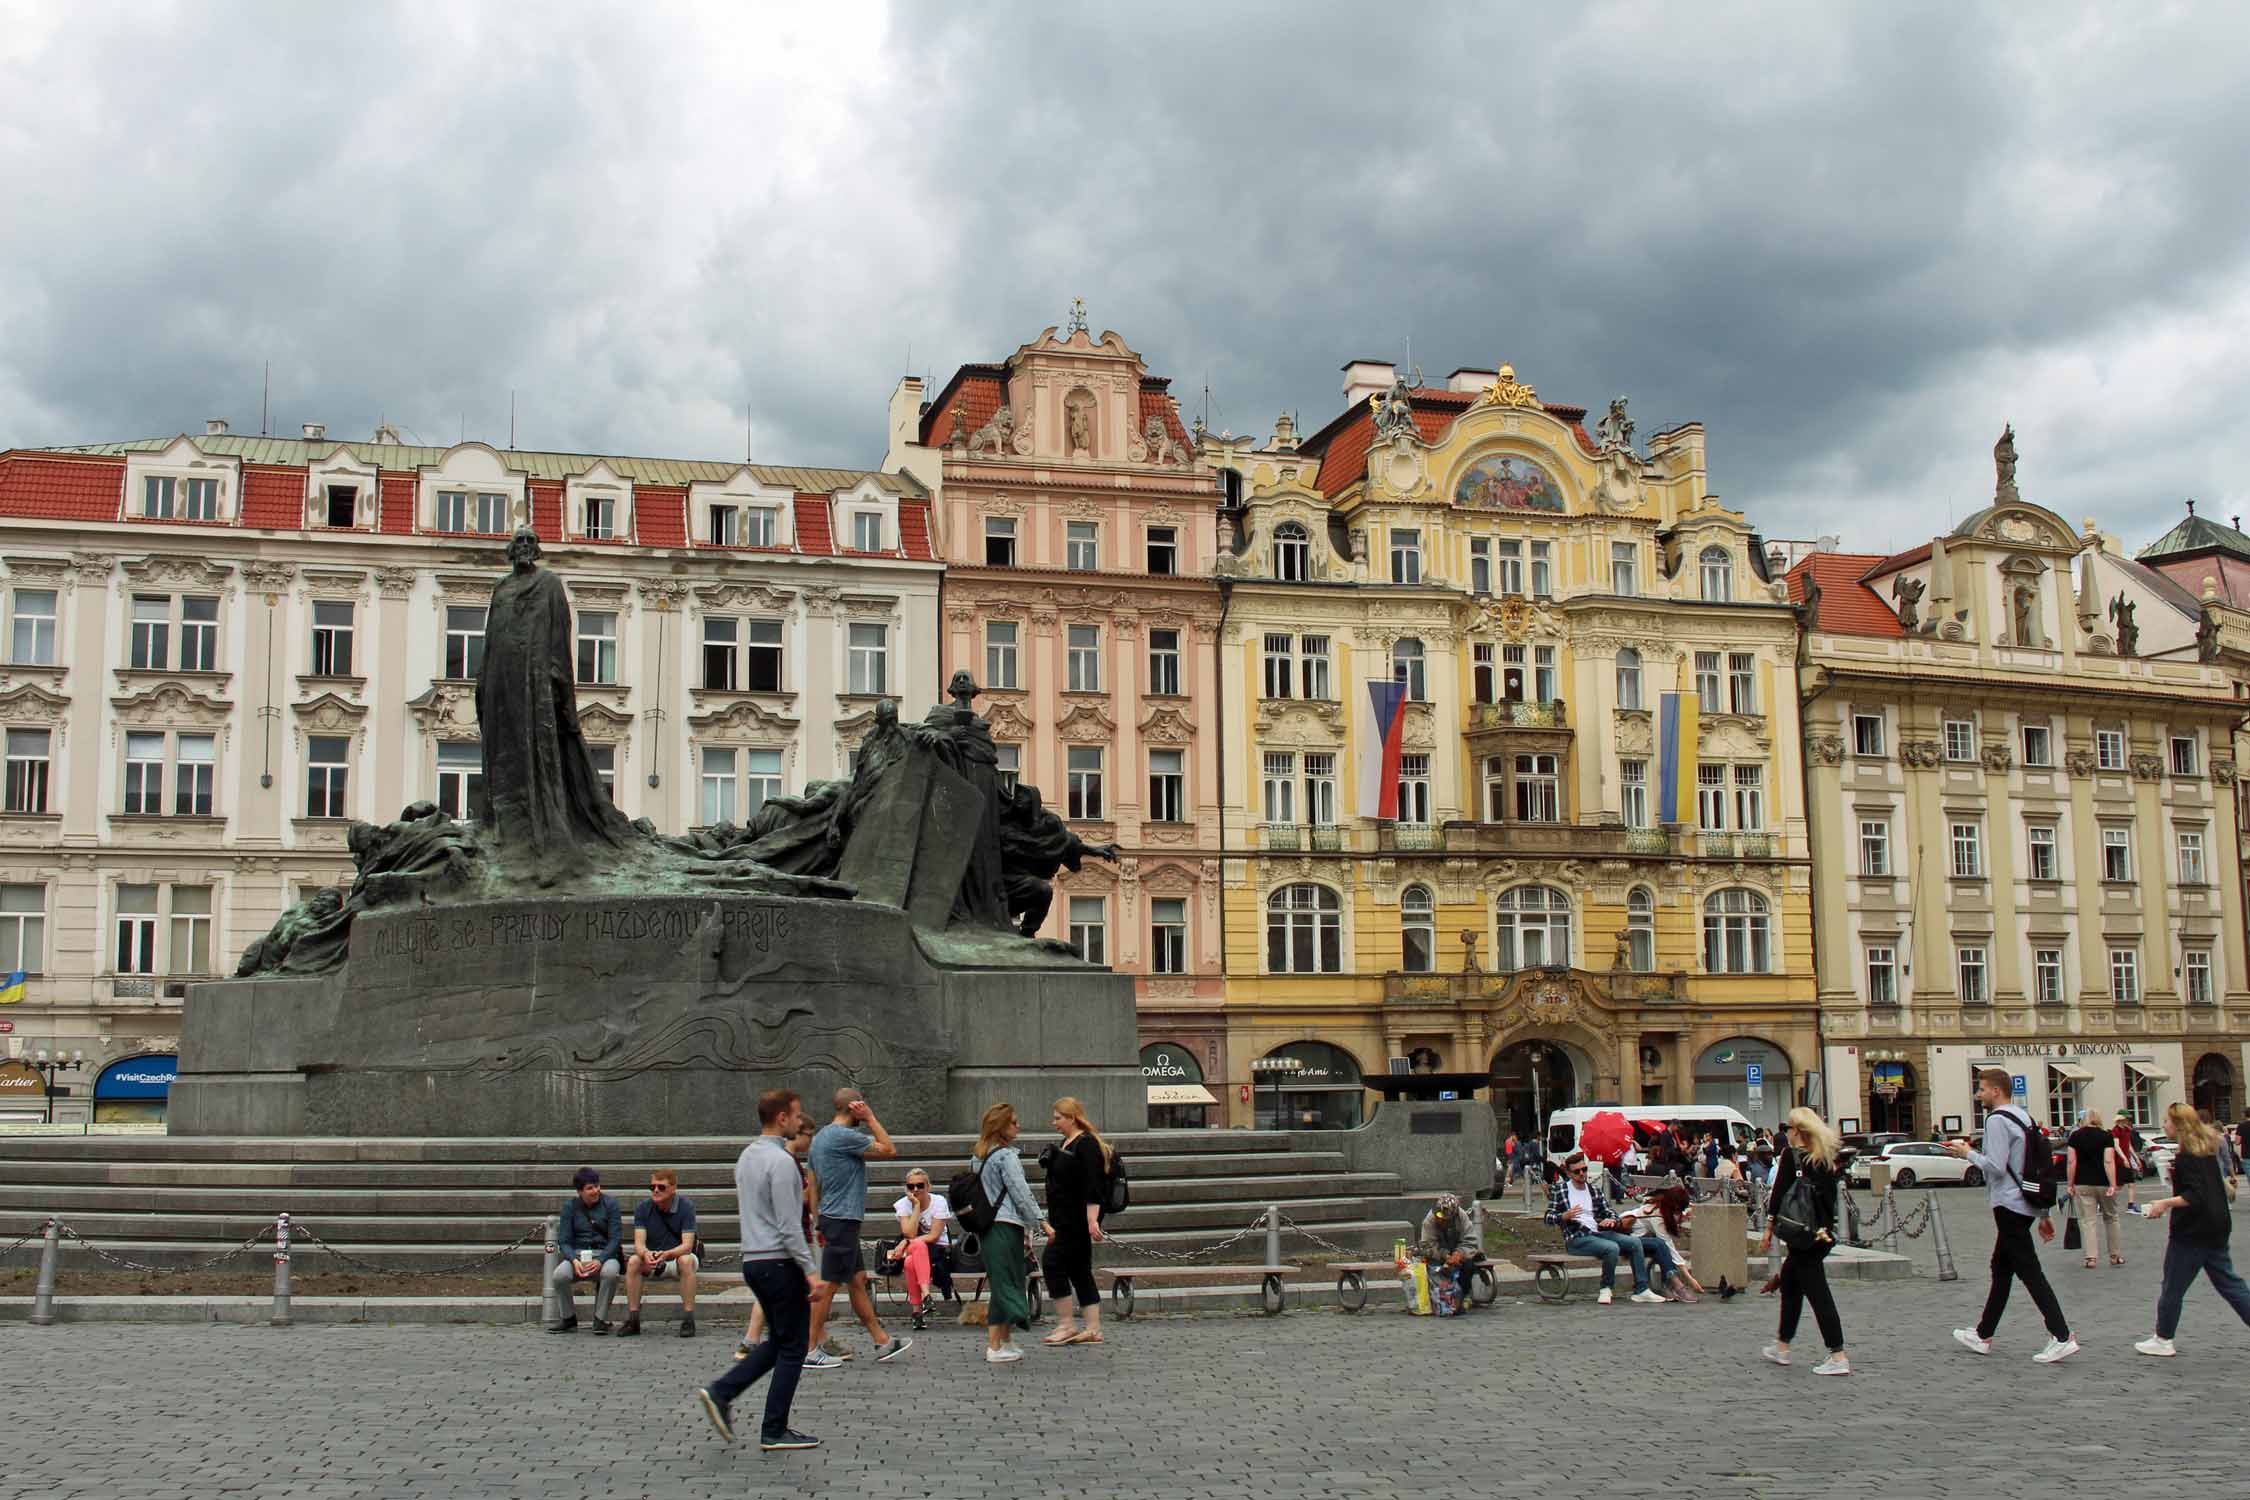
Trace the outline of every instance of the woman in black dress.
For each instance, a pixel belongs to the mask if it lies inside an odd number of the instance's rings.
[[[1098,1293],[1092,1270],[1093,1245],[1104,1238],[1099,1219],[1107,1188],[1111,1151],[1092,1126],[1078,1100],[1067,1096],[1056,1101],[1050,1123],[1063,1136],[1060,1145],[1045,1151],[1047,1212],[1051,1237],[1042,1259],[1049,1294],[1057,1306],[1057,1326],[1042,1342],[1047,1345],[1102,1344]]]
[[[1781,1153],[1768,1206],[1768,1223],[1761,1249],[1770,1254],[1778,1228],[1787,1250],[1780,1274],[1781,1309],[1776,1339],[1761,1351],[1765,1359],[1783,1366],[1791,1364],[1790,1345],[1805,1305],[1810,1302],[1829,1355],[1813,1372],[1819,1375],[1850,1375],[1840,1320],[1825,1273],[1825,1259],[1833,1248],[1839,1193],[1839,1136],[1816,1112],[1799,1106],[1787,1116],[1787,1148]]]

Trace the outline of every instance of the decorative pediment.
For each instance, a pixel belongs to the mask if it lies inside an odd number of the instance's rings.
[[[323,692],[316,697],[291,705],[302,727],[312,733],[339,733],[357,729],[368,711],[364,705],[352,702],[332,692]]]
[[[847,594],[841,596],[840,603],[844,613],[860,618],[879,617],[895,621],[900,617],[899,598],[895,595]]]
[[[1157,706],[1138,724],[1140,736],[1146,742],[1168,744],[1186,744],[1192,739],[1193,726],[1183,713],[1169,706]]]
[[[622,608],[632,586],[624,580],[587,580],[574,578],[567,581],[566,590],[574,606],[590,606],[604,608]]]
[[[1437,742],[1433,711],[1429,705],[1409,703],[1402,733],[1402,744],[1417,749],[1434,749]]]
[[[1197,882],[1195,875],[1189,870],[1177,864],[1165,863],[1156,866],[1141,877],[1141,885],[1154,895],[1170,897],[1190,895],[1195,890]]]
[[[192,724],[198,726],[220,726],[227,722],[233,705],[221,699],[200,695],[177,683],[164,683],[139,693],[115,697],[111,700],[119,722],[140,725]]]
[[[29,725],[57,725],[66,720],[70,703],[69,698],[33,683],[26,683],[0,693],[0,722]]]
[[[19,586],[46,586],[60,589],[68,587],[72,580],[73,566],[70,559],[10,556],[6,564],[6,576],[12,584]]]
[[[984,716],[995,739],[1008,742],[1024,742],[1031,738],[1035,725],[1019,700],[1011,698],[997,698],[987,696]]]
[[[797,595],[792,591],[745,583],[729,583],[698,587],[694,591],[698,603],[707,611],[752,610],[777,613],[788,613],[797,604]]]
[[[220,590],[234,576],[234,569],[231,565],[198,555],[184,554],[151,554],[140,559],[127,561],[123,566],[128,579],[136,585],[168,589]]]
[[[1099,505],[1087,500],[1070,500],[1054,507],[1066,520],[1089,522],[1098,522],[1107,518],[1108,512]]]
[[[333,599],[362,597],[368,574],[361,571],[347,571],[307,568],[300,572],[298,580],[306,597]]]
[[[800,723],[798,719],[776,711],[757,698],[741,697],[711,711],[689,717],[688,723],[699,740],[785,740],[793,737]]]
[[[1977,528],[1976,536],[2012,546],[2034,546],[2075,553],[2078,543],[2067,526],[2050,511],[2025,503],[1996,505]]]
[[[1260,700],[1253,728],[1260,741],[1282,746],[1332,749],[1342,737],[1342,706],[1331,700]]]
[[[1071,705],[1057,722],[1055,732],[1058,739],[1081,742],[1108,741],[1114,737],[1117,726],[1114,718],[1104,705],[1088,702],[1079,702]]]
[[[440,595],[447,603],[468,604],[488,604],[497,581],[489,573],[465,574],[440,573],[436,576]]]
[[[255,560],[244,563],[242,569],[246,586],[250,592],[277,595],[286,593],[296,580],[298,569],[294,563],[266,560]]]
[[[595,742],[615,742],[625,738],[634,721],[633,716],[619,711],[601,702],[581,702],[577,709],[577,715],[584,737]]]
[[[425,732],[436,733],[449,729],[474,729],[476,722],[474,692],[471,686],[446,683],[433,683],[424,693],[408,701],[407,706]]]
[[[1748,758],[1762,756],[1768,747],[1768,739],[1753,724],[1762,728],[1765,721],[1741,719],[1730,716],[1719,719],[1704,719],[1699,737],[1701,753],[1710,756],[1733,758]]]
[[[1630,756],[1646,756],[1653,751],[1653,735],[1651,717],[1647,711],[1621,710],[1616,713],[1614,736],[1616,747],[1620,754]]]

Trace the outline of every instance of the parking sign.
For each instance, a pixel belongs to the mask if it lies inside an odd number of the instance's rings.
[[[1762,1087],[1762,1064],[1753,1062],[1745,1064],[1745,1076],[1747,1084],[1754,1089]]]
[[[2011,1085],[2013,1095],[2019,1098],[2026,1097],[2028,1093],[2027,1075],[2015,1073],[2012,1077]]]

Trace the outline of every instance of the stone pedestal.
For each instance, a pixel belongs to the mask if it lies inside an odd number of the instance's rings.
[[[1748,1287],[1748,1211],[1746,1205],[1712,1202],[1695,1205],[1690,1221],[1687,1251],[1697,1280],[1705,1287],[1717,1289],[1722,1275],[1735,1287]]]

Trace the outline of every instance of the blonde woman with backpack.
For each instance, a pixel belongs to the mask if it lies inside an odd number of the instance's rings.
[[[1092,1268],[1093,1246],[1105,1237],[1100,1220],[1113,1155],[1074,1096],[1056,1100],[1050,1122],[1061,1136],[1060,1145],[1042,1153],[1047,1172],[1048,1243],[1041,1262],[1049,1294],[1057,1308],[1057,1327],[1041,1341],[1048,1346],[1101,1344],[1100,1299]],[[1084,1324],[1074,1321],[1074,1306]]]
[[[1769,1254],[1778,1231],[1787,1250],[1780,1271],[1781,1304],[1777,1336],[1760,1352],[1767,1361],[1787,1367],[1792,1361],[1790,1346],[1806,1303],[1810,1304],[1829,1355],[1812,1372],[1824,1376],[1848,1376],[1851,1371],[1840,1320],[1826,1276],[1825,1260],[1834,1246],[1841,1173],[1839,1136],[1814,1110],[1798,1106],[1787,1115],[1784,1150],[1777,1166],[1762,1249]]]

